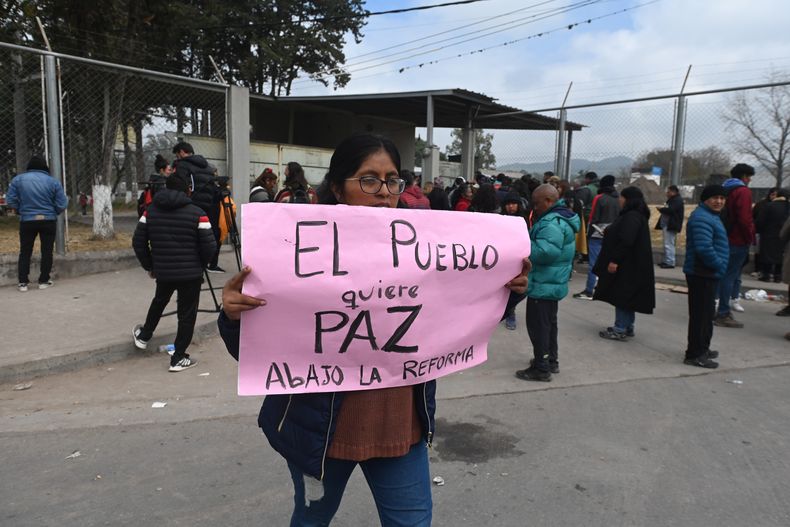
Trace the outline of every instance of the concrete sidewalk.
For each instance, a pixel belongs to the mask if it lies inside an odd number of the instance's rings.
[[[136,349],[131,338],[133,325],[143,322],[154,291],[154,282],[139,268],[59,280],[54,287],[41,291],[33,287],[28,293],[19,293],[15,286],[0,287],[4,329],[0,354],[0,382],[15,382],[44,375],[69,371],[144,354],[156,354],[159,345],[173,342],[176,328],[176,315],[164,316],[146,352]],[[235,262],[232,252],[222,252],[220,263],[227,273],[209,275],[219,302],[223,283],[234,274]],[[216,334],[216,313],[199,313],[195,335],[196,340]],[[770,293],[787,295],[787,285],[761,282],[744,274],[742,290],[763,289]],[[685,286],[685,278],[680,268],[666,270],[655,267],[656,283]],[[214,304],[206,283],[201,298],[201,309],[214,309]],[[582,283],[580,279],[587,271],[587,265],[579,265],[570,292],[575,293]],[[175,310],[175,296],[166,312]]]
[[[43,375],[68,371],[143,354],[157,353],[159,345],[174,342],[177,321],[175,314],[163,317],[146,351],[138,350],[134,345],[131,334],[134,325],[143,323],[156,285],[140,267],[113,272],[89,275],[56,281],[54,287],[39,291],[34,283],[27,293],[20,293],[15,286],[0,287],[0,303],[2,307],[3,334],[0,347],[0,382],[18,381]],[[228,273],[209,275],[219,303],[221,301],[221,289],[227,279],[233,275],[236,268],[233,252],[222,252],[219,263]],[[216,313],[198,313],[194,340],[216,333]],[[207,283],[204,283],[199,309],[211,310],[215,308]],[[175,294],[165,313],[175,310]]]

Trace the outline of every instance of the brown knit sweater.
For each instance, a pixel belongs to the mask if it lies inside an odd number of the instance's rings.
[[[327,454],[330,458],[355,461],[361,461],[378,457],[398,457],[406,454],[412,446],[422,439],[422,431],[415,405],[414,388],[410,386],[349,392],[345,396],[337,417],[336,429]]]

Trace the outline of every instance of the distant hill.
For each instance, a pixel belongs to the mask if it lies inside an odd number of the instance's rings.
[[[616,175],[619,170],[624,168],[630,170],[634,163],[632,158],[625,156],[614,156],[595,161],[586,159],[572,158],[569,171],[572,176],[576,175],[580,170],[587,171],[595,171],[601,176],[610,173]],[[541,174],[544,172],[554,170],[554,161],[534,163],[513,163],[497,166],[497,170],[510,171],[525,171],[531,174]]]

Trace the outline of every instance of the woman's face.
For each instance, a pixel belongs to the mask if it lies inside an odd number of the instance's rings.
[[[518,211],[518,203],[513,202],[509,202],[505,204],[505,210],[507,214],[513,215],[517,213]]]
[[[274,187],[276,183],[276,178],[274,177],[268,177],[263,179],[263,186],[266,190],[271,191]]]
[[[473,193],[471,187],[467,186],[467,187],[464,192],[464,197],[471,200],[473,196]]]
[[[168,165],[159,170],[160,174],[166,177],[170,175],[173,171],[172,165]]]
[[[335,193],[339,202],[347,205],[388,207],[392,208],[396,207],[399,199],[399,194],[390,193],[385,183],[381,187],[374,195],[363,192],[358,177],[373,176],[384,182],[392,178],[399,178],[398,170],[389,155],[383,150],[379,150],[366,158],[355,173],[344,182],[342,189],[336,189]]]

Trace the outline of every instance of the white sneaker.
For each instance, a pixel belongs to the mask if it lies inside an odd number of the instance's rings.
[[[174,365],[169,366],[169,372],[179,372],[187,369],[192,367],[196,365],[197,361],[188,357],[184,357],[184,358]]]
[[[147,349],[148,341],[143,339],[139,338],[139,333],[140,335],[142,329],[142,325],[136,325],[133,329],[132,333],[134,341],[136,347],[143,350]]]
[[[38,289],[41,290],[46,289],[53,286],[54,284],[52,280],[48,280],[47,282],[41,283],[38,284]]]
[[[731,300],[730,305],[731,309],[737,312],[744,312],[745,310],[741,304],[739,298],[736,298]]]
[[[21,292],[27,292],[28,290],[28,284],[26,283],[19,283],[18,286],[18,291]]]

